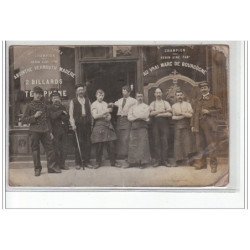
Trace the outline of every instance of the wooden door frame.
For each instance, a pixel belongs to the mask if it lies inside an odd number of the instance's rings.
[[[81,59],[80,56],[79,47],[75,47],[75,84],[77,84],[83,80],[83,77],[81,69],[83,63],[101,63],[120,62],[136,62],[136,80],[135,85],[137,86],[137,90],[142,91],[143,91],[143,76],[142,78],[143,69],[142,58],[141,47],[138,47],[138,56],[136,57],[130,57],[110,58],[85,58]]]

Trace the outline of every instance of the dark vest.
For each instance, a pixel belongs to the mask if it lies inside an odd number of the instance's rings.
[[[82,118],[82,107],[77,98],[74,98],[73,101],[74,107],[73,112],[73,116],[76,124],[77,123],[81,123],[82,121],[81,116]],[[85,106],[86,118],[86,122],[91,124],[91,116],[90,103],[88,97],[85,97]]]

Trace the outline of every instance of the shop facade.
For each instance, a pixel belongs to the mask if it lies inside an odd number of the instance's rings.
[[[175,90],[181,88],[185,94],[187,100],[192,103],[199,94],[198,87],[199,82],[206,81],[210,83],[212,92],[221,98],[223,110],[220,116],[219,129],[220,141],[226,140],[220,149],[221,155],[228,155],[228,146],[226,136],[228,128],[228,63],[229,47],[224,45],[194,45],[190,46],[184,45],[164,45],[154,46],[150,45],[136,46],[124,46],[104,45],[100,46],[38,45],[13,45],[8,48],[9,60],[9,149],[10,161],[24,160],[31,159],[31,152],[28,125],[21,122],[21,118],[27,104],[32,98],[33,94],[32,89],[36,86],[43,88],[45,100],[49,102],[51,93],[54,89],[58,90],[62,97],[64,105],[68,106],[70,101],[75,95],[75,84],[80,83],[87,84],[87,90],[90,100],[94,101],[96,89],[104,89],[106,102],[114,102],[121,97],[121,86],[130,85],[133,97],[137,91],[144,93],[145,102],[149,104],[154,98],[153,94],[156,87],[162,87],[165,97],[172,105],[175,101]],[[73,158],[74,150],[74,137],[71,130],[67,146],[69,158]]]

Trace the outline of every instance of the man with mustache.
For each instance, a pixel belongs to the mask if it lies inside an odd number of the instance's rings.
[[[70,101],[69,109],[70,123],[73,129],[77,134],[80,146],[81,154],[81,157],[78,149],[77,143],[75,143],[75,157],[76,169],[79,170],[82,168],[85,169],[85,167],[92,168],[90,164],[91,148],[91,138],[90,140],[91,132],[92,121],[91,110],[91,104],[88,97],[86,93],[86,85],[76,85],[76,97]],[[82,155],[82,161],[80,160]]]
[[[190,159],[192,155],[193,151],[192,136],[191,129],[190,120],[193,114],[193,110],[190,103],[187,102],[182,99],[184,99],[184,95],[182,91],[181,90],[177,90],[175,95],[177,100],[178,101],[174,104],[172,106],[173,115],[172,118],[175,122],[174,127],[175,131],[174,138],[174,153],[176,164],[177,165],[181,165],[185,163],[186,163],[186,159],[191,165]]]
[[[57,91],[53,91],[51,95],[51,98],[52,104],[50,107],[50,116],[52,128],[54,146],[55,150],[56,158],[56,162],[60,169],[67,170],[70,168],[64,164],[67,156],[67,150],[66,146],[68,137],[69,122],[69,116],[67,112],[65,107],[62,105],[60,95]]]
[[[168,145],[169,129],[170,123],[169,118],[173,117],[172,116],[172,109],[169,103],[168,102],[163,100],[162,97],[163,93],[160,87],[156,88],[154,93],[155,97],[156,100],[151,103],[150,106],[150,115],[152,120],[152,124],[154,145],[154,157],[156,161],[154,165],[154,167],[160,166],[162,165],[167,167],[171,167],[171,166],[168,160]]]
[[[211,157],[210,158],[210,166],[212,174],[217,172],[217,160],[216,147],[217,141],[216,143],[217,133],[217,123],[218,115],[221,111],[222,108],[220,98],[210,93],[210,88],[207,82],[201,82],[199,86],[201,97],[196,100],[195,111],[191,123],[192,128],[192,132],[196,134],[196,141],[198,152],[195,161],[194,165],[196,170],[201,170],[199,169],[207,168],[207,156]]]
[[[132,122],[130,134],[129,146],[128,157],[128,162],[130,167],[136,166],[140,168],[145,168],[148,163],[150,163],[150,156],[149,143],[148,132],[149,112],[150,114],[149,106],[143,102],[143,94],[139,92],[136,95],[137,103],[131,107],[128,113],[128,120]]]

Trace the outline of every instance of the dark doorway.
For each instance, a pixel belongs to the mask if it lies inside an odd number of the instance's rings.
[[[136,61],[129,61],[124,62],[93,62],[83,63],[81,68],[82,72],[82,78],[83,82],[89,82],[88,89],[88,94],[91,102],[95,101],[95,93],[97,89],[103,89],[105,93],[105,100],[107,103],[116,101],[122,97],[121,90],[123,85],[133,85],[134,90],[132,92],[132,97],[136,88]]]
[[[101,89],[105,91],[105,96],[104,100],[108,103],[117,101],[118,99],[122,97],[122,87],[125,85],[133,85],[134,90],[132,91],[131,96],[134,96],[136,89],[137,91],[136,80],[137,74],[136,76],[137,65],[136,61],[116,62],[104,62],[87,62],[82,63],[81,68],[81,78],[84,83],[88,82],[87,92],[90,99],[91,103],[96,100],[95,95],[97,89]],[[114,107],[113,111],[111,114],[112,118],[111,121],[114,127],[116,127],[117,115],[117,107]],[[92,158],[95,158],[95,145],[93,145],[91,154]],[[103,158],[108,158],[106,150],[104,150]]]

